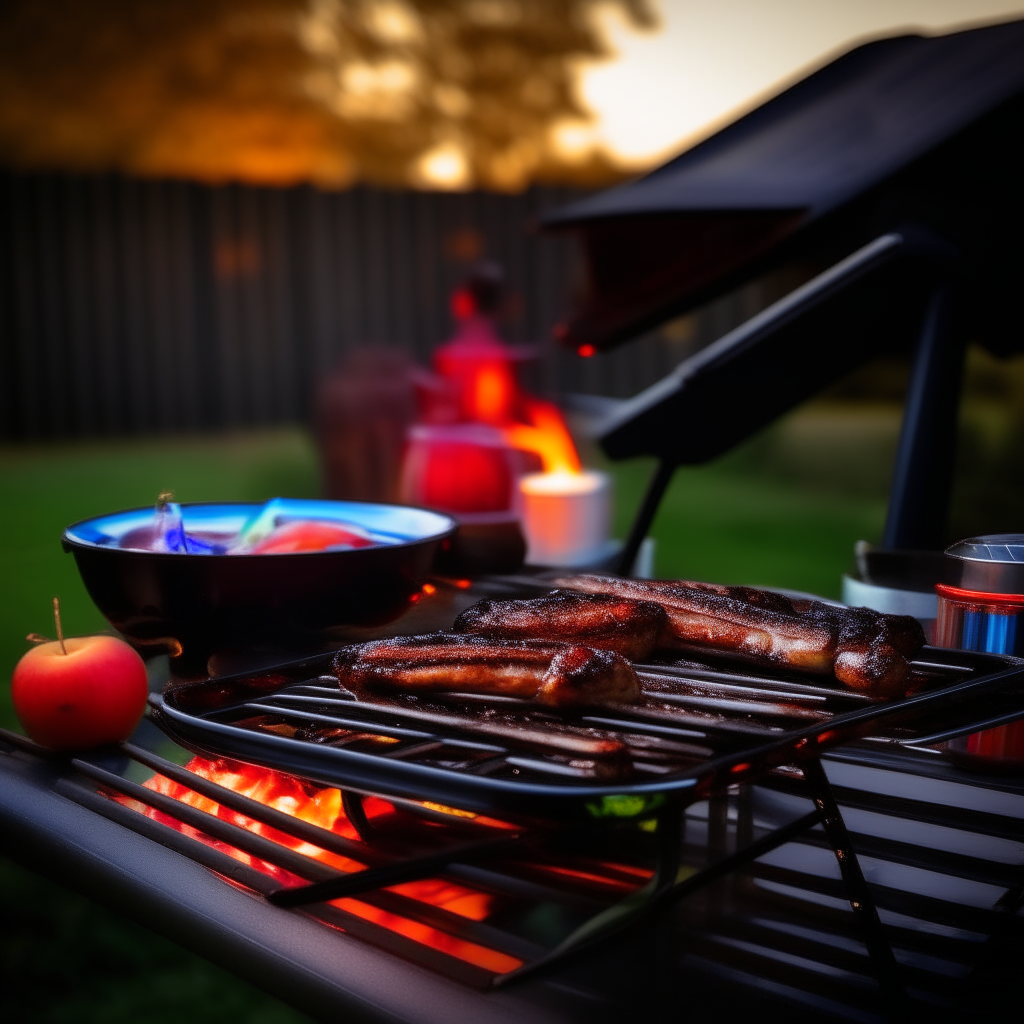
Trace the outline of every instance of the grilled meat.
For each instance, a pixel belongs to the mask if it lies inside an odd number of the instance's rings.
[[[910,671],[909,660],[925,642],[920,624],[912,617],[884,615],[865,609],[848,609],[812,602],[807,610],[798,612],[784,596],[747,587],[727,587],[683,581],[654,581],[583,575],[556,579],[557,586],[593,594],[609,594],[623,599],[658,602],[665,609],[669,622],[660,642],[663,646],[739,656],[755,664],[782,666],[817,674],[833,674],[841,683],[878,699],[888,699],[900,694]]]
[[[581,643],[590,647],[614,651],[628,658],[636,660],[648,657],[655,648],[669,621],[663,606],[651,601],[637,601],[604,594],[592,594],[566,590],[555,591],[544,597],[528,600],[483,600],[459,615],[454,624],[454,631],[461,633],[478,634],[497,639],[516,640],[554,640]]]
[[[865,608],[841,608],[814,601],[803,617],[820,622],[837,636],[833,670],[836,678],[851,688],[880,699],[889,699],[902,695],[909,671],[909,661],[923,646],[925,640],[921,624],[913,617],[884,614]]]
[[[667,613],[668,625],[662,637],[662,646],[718,650],[740,654],[761,665],[784,665],[812,672],[830,672],[836,642],[826,626],[798,616],[786,598],[763,591],[685,582],[655,581],[596,576],[576,576],[557,580],[557,585],[590,593],[609,593],[619,597],[660,603]],[[751,593],[758,594],[758,605],[750,601]]]
[[[357,690],[366,687],[406,692],[450,691],[484,693],[525,698],[553,707],[569,707],[636,700],[639,695],[638,681],[631,665],[617,653],[576,644],[542,641],[499,640],[468,634],[437,633],[380,640],[340,649],[332,665],[341,685]]]

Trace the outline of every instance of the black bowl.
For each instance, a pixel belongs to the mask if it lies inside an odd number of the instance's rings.
[[[153,530],[154,508],[131,510],[85,520],[68,527],[62,537],[63,550],[72,552],[88,593],[113,626],[143,650],[164,645],[180,662],[199,669],[212,651],[249,646],[312,647],[324,630],[343,625],[376,625],[391,621],[403,613],[430,569],[438,549],[454,532],[457,524],[446,516],[415,508],[357,502],[285,501],[281,509],[289,517],[356,523],[380,543],[365,548],[284,554],[185,554],[121,548],[125,536],[144,537]],[[184,529],[202,535],[234,533],[261,505],[242,503],[182,505]]]

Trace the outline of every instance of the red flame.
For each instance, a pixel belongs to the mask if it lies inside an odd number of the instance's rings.
[[[287,775],[225,759],[211,761],[196,757],[185,767],[195,774],[280,811],[350,839],[358,839],[358,834],[343,812],[340,790],[333,788],[319,789]],[[381,910],[353,897],[332,901],[332,905],[437,950],[495,973],[508,973],[523,962],[508,955],[453,936],[415,920]],[[143,785],[152,789],[346,873],[363,869],[364,863],[324,850],[254,820],[158,774]],[[492,911],[493,897],[435,877],[392,886],[388,890],[475,921],[485,920]],[[162,823],[222,851],[241,862],[288,885],[303,884],[303,879],[210,837],[153,808],[122,798],[121,802]],[[392,804],[375,796],[364,799],[364,811],[370,820],[395,812]],[[511,827],[502,822],[470,815],[483,824],[499,827]]]

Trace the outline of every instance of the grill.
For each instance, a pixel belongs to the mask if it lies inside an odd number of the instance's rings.
[[[275,914],[318,928],[327,947],[353,941],[455,988],[479,1016],[512,999],[520,1019],[611,1019],[637,1000],[674,1000],[680,977],[710,998],[809,1006],[828,1018],[877,1019],[909,1009],[992,1003],[1009,977],[999,966],[1019,945],[1024,853],[1024,785],[964,775],[936,754],[940,741],[1019,714],[1024,661],[926,648],[913,667],[919,694],[884,705],[791,677],[690,662],[640,665],[646,702],[634,708],[597,709],[564,722],[520,703],[458,696],[375,705],[349,699],[323,673],[331,655],[200,682],[178,681],[152,702],[151,717],[195,758],[184,767],[136,743],[97,757],[65,760],[7,733],[2,768],[10,776],[28,763],[46,766],[42,791],[205,868],[214,886],[246,895],[259,909],[254,929],[263,942]],[[312,803],[334,799],[338,813],[328,827],[300,809],[291,814],[230,781],[255,771]],[[421,627],[486,593],[528,592],[539,581],[494,579],[423,602],[415,612]],[[352,994],[322,993],[293,967],[274,988],[279,995],[322,1016],[349,1005]],[[222,948],[216,958],[251,977],[252,966]],[[176,883],[174,874],[147,881],[163,899]],[[403,1019],[431,1019],[422,1006]]]
[[[827,756],[824,764],[737,785],[692,804],[674,820],[671,876],[658,826],[553,833],[459,814],[426,802],[393,800],[349,817],[350,836],[325,831],[251,799],[135,745],[123,745],[116,765],[95,759],[59,763],[22,738],[3,735],[3,769],[8,778],[37,760],[57,772],[51,799],[62,798],[207,869],[221,890],[242,890],[260,909],[254,924],[273,935],[275,905],[299,904],[287,913],[316,923],[326,948],[353,938],[454,984],[476,1019],[490,1019],[496,988],[509,990],[523,1019],[547,1019],[553,1002],[560,1004],[552,1020],[605,1019],[655,998],[679,998],[682,979],[691,994],[712,998],[728,985],[730,1008],[749,1001],[810,1008],[825,1018],[878,1020],[913,1009],[992,1008],[1003,997],[1020,949],[1024,823],[1024,787],[1014,782],[971,779],[929,754],[847,750]],[[220,805],[214,815],[125,778],[148,769]],[[430,901],[440,886],[486,897],[493,911],[480,921]],[[325,1016],[293,966],[278,993]],[[308,853],[310,846],[367,865],[346,875]],[[430,873],[429,886],[417,891],[409,883]],[[433,1019],[426,1006],[404,1019]],[[178,877],[157,878],[157,887],[175,886]],[[334,992],[332,1010],[349,1003]]]

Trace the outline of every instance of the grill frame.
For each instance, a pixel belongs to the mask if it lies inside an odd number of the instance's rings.
[[[360,801],[368,792],[437,802],[516,820],[524,829],[556,836],[562,831],[610,824],[594,821],[595,800],[640,797],[639,808],[610,822],[627,826],[646,816],[655,830],[655,870],[648,882],[586,920],[555,946],[516,969],[491,977],[489,987],[495,990],[562,970],[625,936],[643,937],[644,929],[686,899],[709,891],[726,877],[821,827],[841,877],[841,890],[853,915],[853,932],[866,951],[870,976],[887,1006],[904,1009],[910,1005],[903,974],[881,920],[837,800],[821,762],[822,753],[909,718],[919,726],[915,735],[875,735],[875,743],[918,745],[937,729],[944,736],[973,730],[993,716],[983,699],[1024,678],[1024,660],[1001,656],[925,648],[917,665],[922,669],[969,672],[976,676],[900,700],[877,705],[846,696],[845,701],[861,707],[817,720],[812,726],[784,731],[766,743],[764,731],[746,736],[746,745],[703,762],[676,777],[651,783],[593,786],[542,786],[473,776],[469,793],[449,780],[467,778],[464,774],[320,745],[215,722],[175,707],[184,691],[194,701],[216,695],[221,707],[206,713],[282,711],[278,702],[290,678],[323,672],[330,655],[266,671],[190,684],[153,700],[152,714],[168,735],[199,753],[237,757],[342,788],[349,819],[361,830],[367,825]],[[713,801],[732,788],[780,773],[798,778],[814,809],[754,839],[752,827],[735,849],[695,873],[680,870],[680,848],[688,806],[706,797]],[[705,667],[637,666],[641,679],[649,682],[675,674],[696,684],[724,688],[726,706],[761,678],[755,693],[776,701],[787,689],[806,701],[830,701],[831,692],[804,681]],[[387,866],[266,895],[271,902],[289,906],[309,906],[319,900],[375,890],[396,878]],[[486,842],[451,851],[450,859],[442,864],[430,857],[408,861],[397,877],[412,878],[474,858]],[[344,764],[337,774],[301,755],[326,751]],[[400,723],[390,728],[418,748],[430,746],[431,735],[411,733]],[[264,691],[266,698],[231,704],[240,686]],[[267,746],[299,753],[298,760],[285,762],[265,752]],[[220,739],[225,733],[233,739],[255,740],[256,754],[247,745],[226,747]],[[379,764],[400,765],[399,781],[376,769]],[[350,715],[360,702],[333,698]],[[371,771],[365,775],[351,769],[369,764]],[[400,717],[398,708],[384,707],[384,712]],[[325,696],[302,694],[315,702]],[[949,713],[959,718],[950,729]]]
[[[629,960],[632,971],[651,972],[658,992],[663,972],[648,966],[664,959],[661,942],[680,920],[703,936],[702,916],[722,904],[721,893],[764,901],[765,893],[751,890],[758,876],[772,877],[771,858],[805,857],[807,849],[828,858],[840,876],[828,882],[824,890],[846,907],[845,921],[833,907],[819,923],[823,936],[853,931],[852,942],[863,952],[847,956],[847,974],[858,979],[851,992],[876,1016],[893,1014],[918,998],[904,987],[916,979],[895,956],[890,938],[900,941],[904,932],[883,924],[858,859],[855,844],[820,759],[844,738],[831,730],[835,717],[801,730],[829,736],[799,757],[783,742],[778,761],[800,761],[800,767],[760,763],[741,773],[724,772],[720,762],[702,785],[666,793],[663,779],[646,786],[663,792],[664,804],[646,811],[653,834],[646,834],[647,882],[593,889],[593,882],[570,882],[556,870],[559,863],[571,869],[602,843],[641,839],[636,815],[603,819],[563,813],[566,807],[580,805],[581,787],[563,786],[564,796],[543,809],[527,799],[529,813],[493,815],[518,826],[488,846],[491,833],[453,831],[450,846],[408,850],[402,858],[366,856],[366,850],[386,850],[386,840],[363,812],[362,798],[382,790],[378,776],[342,789],[345,813],[357,831],[366,869],[357,872],[325,874],[323,862],[316,862],[301,884],[283,885],[269,878],[242,878],[237,861],[194,838],[109,799],[125,785],[100,754],[78,763],[42,752],[24,738],[0,736],[0,754],[6,745],[45,763],[48,781],[41,797],[74,809],[175,856],[210,879],[209,897],[220,891],[245,894],[278,920],[302,922],[331,950],[336,940],[379,958],[379,963],[408,968],[425,988],[446,986],[453,999],[477,999],[467,1017],[484,1020],[499,1005],[495,1000],[511,999],[518,1007],[512,1019],[546,1019],[553,1005],[562,1006],[568,989],[579,990],[573,979],[585,975],[591,990],[601,993],[608,977]],[[393,933],[370,922],[338,918],[323,901],[338,894],[374,905],[396,906],[386,888],[401,880],[445,878],[472,888],[489,885],[522,898],[571,908],[575,925],[562,931],[559,941],[528,950],[515,935],[493,934],[490,919],[475,927],[476,936],[493,939],[499,951],[515,947],[523,966],[498,975]],[[820,990],[821,971],[835,970],[840,955],[822,948],[809,969],[787,966],[787,989],[776,984],[774,969],[744,974],[743,969],[766,961],[756,953],[758,936],[766,934],[760,918],[726,908],[723,941],[709,947],[703,938],[696,939],[699,955],[685,953],[708,992],[725,977],[720,994],[732,1008],[743,1004],[759,1013],[763,1001],[774,992],[782,1007],[792,998],[828,1008],[828,995]],[[939,758],[913,750],[930,738],[972,731],[995,717],[987,699],[970,699],[1000,689],[1024,669],[1024,660],[960,652],[925,651],[925,658],[975,666],[974,679],[899,703],[942,713],[913,712],[916,732],[864,737],[858,748],[877,756]],[[832,691],[804,680],[757,677],[729,665],[695,667],[639,666],[641,677],[654,686],[660,677],[681,673],[712,701],[734,701],[759,679],[763,699],[777,701],[793,690],[807,708],[830,703]],[[232,688],[225,683],[250,681],[252,690],[268,694],[288,683],[287,673],[278,666],[201,681],[173,681],[163,700],[156,698],[149,716],[180,741],[161,708],[184,693],[216,698],[223,705]],[[270,984],[238,959],[228,963],[201,938],[197,947],[181,926],[171,935],[302,1007],[308,1006],[308,974],[296,971],[305,980]],[[779,786],[800,792],[810,810],[768,823],[755,821],[749,794]],[[572,1010],[553,1012],[554,1020],[593,1021],[596,1006],[605,1005],[609,1022],[636,1008],[637,986],[623,988],[618,997],[588,996]],[[874,705],[853,695],[843,695],[844,707],[852,707],[859,732],[870,732],[891,705]],[[510,578],[476,583],[470,591],[451,595],[459,601],[471,601],[488,589],[522,590],[545,582]],[[437,617],[453,615],[451,600],[420,610],[426,620],[410,631],[410,622],[396,623],[394,629],[407,632],[437,627]],[[428,795],[417,789],[412,797],[383,796],[426,819],[451,821],[451,816],[414,804]],[[116,753],[117,758],[134,757],[154,770],[183,774],[186,770],[129,746]],[[318,674],[331,653],[284,665],[298,677]],[[413,1000],[400,1019],[446,1019],[436,1005],[420,1009]],[[742,729],[742,716],[735,721],[743,752],[757,748],[765,733]],[[693,834],[707,801],[707,846],[694,857]],[[427,907],[421,922],[458,931],[465,926]],[[160,889],[175,885],[173,877],[148,881],[149,889],[161,907],[171,896]],[[271,919],[260,918],[264,923],[248,936],[226,940],[232,949],[260,940]],[[316,1006],[319,1016],[333,1016],[323,1007],[349,1004],[338,988]],[[808,953],[807,941],[793,937],[777,943],[797,958]],[[530,866],[530,856],[537,850],[556,867],[539,874]],[[295,775],[314,783],[337,785],[311,771],[307,760]],[[733,964],[726,959],[732,940],[748,942],[742,957]],[[184,745],[200,755],[219,756],[225,753],[186,739]],[[736,939],[725,925],[741,918],[745,934]],[[821,882],[812,877],[806,884],[811,897],[820,898]],[[604,785],[592,788],[615,797],[625,787]],[[1006,915],[993,914],[993,933],[1005,925]],[[538,812],[553,807],[560,813],[558,822]],[[290,959],[291,951],[286,942],[278,949],[278,958]],[[442,799],[435,802],[465,807],[465,801]],[[917,851],[917,860],[927,862],[931,852]],[[868,843],[867,856],[877,856],[878,848]],[[970,922],[986,915],[965,911]],[[568,836],[567,853],[557,853]],[[981,671],[1001,664],[1002,672]],[[786,878],[803,877],[795,868]],[[258,738],[271,738],[243,730],[236,730]],[[685,715],[685,709],[675,708],[674,717]],[[220,793],[225,806],[232,797]],[[109,846],[105,857],[117,856]],[[0,756],[0,774],[7,759]],[[790,741],[802,731],[789,732]],[[370,757],[371,765],[385,759]],[[348,926],[349,936],[337,931]]]
[[[747,1006],[751,1008],[765,1003],[791,1007],[794,1001],[817,1010],[821,1019],[850,1019],[879,1020],[898,1015],[909,1005],[911,1011],[959,1006],[976,1012],[980,1006],[993,1006],[1000,996],[989,993],[985,967],[991,953],[997,950],[1001,932],[1012,926],[1012,911],[1020,904],[1020,884],[1009,886],[991,910],[959,906],[951,896],[934,920],[957,928],[972,927],[988,934],[987,942],[961,942],[965,976],[951,977],[946,985],[933,971],[926,977],[920,965],[906,960],[943,952],[925,924],[932,919],[924,915],[916,932],[904,922],[887,922],[880,933],[888,948],[887,935],[899,946],[901,955],[891,984],[878,985],[879,964],[868,948],[859,948],[857,929],[852,940],[849,934],[849,916],[834,905],[846,901],[841,881],[818,877],[801,864],[801,856],[782,868],[752,860],[744,871],[734,872],[735,860],[727,852],[734,839],[737,847],[749,839],[744,833],[754,828],[763,834],[765,825],[750,814],[750,793],[781,791],[792,794],[801,788],[795,779],[776,775],[765,779],[756,787],[740,786],[712,797],[706,807],[707,841],[690,831],[696,825],[703,819],[684,818],[685,860],[708,860],[716,885],[703,885],[696,899],[677,904],[671,915],[675,932],[673,947],[681,955],[690,992],[694,984],[706,1000],[717,984],[726,983],[719,991],[730,1007]],[[563,1005],[556,1012],[553,1008],[569,989],[578,993],[589,985],[600,987],[599,981],[611,971],[624,971],[631,950],[637,960],[636,949],[658,949],[669,933],[649,919],[637,919],[626,933],[607,935],[602,943],[578,947],[574,952],[540,963],[531,969],[507,976],[496,986],[464,970],[459,978],[424,959],[422,950],[403,950],[385,934],[383,944],[367,933],[346,935],[317,926],[315,911],[280,911],[261,894],[238,889],[238,884],[226,885],[214,874],[209,874],[207,898],[216,903],[237,904],[240,898],[259,911],[253,919],[254,932],[231,937],[230,945],[250,943],[244,958],[227,963],[224,948],[203,946],[207,936],[194,934],[194,927],[171,935],[214,958],[325,1019],[343,1005],[348,1007],[356,989],[348,967],[361,963],[365,969],[386,971],[404,986],[405,993],[420,991],[424,1002],[407,1000],[405,1012],[393,1018],[383,1008],[391,998],[382,999],[376,1011],[369,1014],[374,1019],[443,1020],[438,1007],[462,1005],[472,1019],[516,1019],[574,1021],[613,1020],[629,1006],[638,1009],[643,995],[636,986],[629,990],[624,1005],[599,1004],[586,1000],[573,1008]],[[207,849],[197,841],[101,796],[93,780],[82,776],[69,759],[46,753],[20,737],[0,734],[0,753],[13,754],[18,761],[31,760],[34,774],[46,776],[38,799],[40,804],[57,802],[79,814],[94,810],[122,835],[129,828],[142,841],[161,853],[152,855],[163,866],[155,884],[165,895],[159,898],[167,903],[183,875],[178,871],[167,871],[167,857],[177,850],[191,859],[196,849]],[[906,755],[851,749],[829,755],[829,776],[845,763],[856,770],[888,762],[902,772],[924,772],[905,776],[912,781],[930,775],[939,781],[950,778],[976,786],[984,783],[943,764],[940,758],[909,754],[915,764],[907,766]],[[987,825],[1008,836],[1013,826],[1018,836],[1024,816],[1018,808],[1014,826],[1008,817],[1000,826],[992,806],[986,808],[982,800],[974,811],[974,801],[944,809],[931,798],[934,803],[910,808],[924,820],[932,820],[937,812],[946,826],[978,827],[972,816],[993,818]],[[289,962],[298,956],[298,962],[283,969],[281,962],[263,964],[266,975],[255,973],[248,958],[254,936],[261,936],[268,927],[287,936],[277,954]],[[310,978],[295,945],[303,927],[307,929],[307,946],[320,950],[345,950],[344,959],[334,963],[325,976]],[[885,786],[866,793],[842,778],[832,783],[836,797],[847,807],[874,808],[880,800],[884,811],[890,788]],[[809,918],[795,921],[786,912],[785,901],[773,892],[754,888],[766,879],[778,887],[784,883],[807,891]],[[818,850],[822,856],[831,847],[830,836],[813,831],[791,839],[785,847],[779,846],[779,855],[792,850]],[[903,860],[929,871],[941,865],[930,845],[920,843]],[[899,910],[909,913],[922,904],[926,912],[934,899],[899,894]],[[506,1017],[511,1004],[504,1004],[504,1012],[493,1000],[498,994],[496,987],[518,1004],[519,1010]],[[1020,864],[1007,862],[1000,871],[1000,887],[1021,870]],[[867,849],[868,856],[891,855],[885,848],[899,845],[883,839],[876,842],[880,849]],[[115,861],[128,839],[118,839],[104,859]],[[667,964],[659,953],[658,963],[650,965],[649,984]],[[885,903],[893,904],[893,890],[871,886]],[[143,917],[144,922],[166,931],[158,917]],[[0,757],[0,771],[7,777],[9,756]],[[948,870],[969,879],[971,874],[954,864]],[[1010,784],[1019,805],[1024,786]],[[900,979],[915,987],[908,996],[902,989]],[[858,846],[864,846],[864,834],[855,836]],[[375,953],[370,944],[393,954]],[[83,830],[80,822],[77,832],[95,831],[95,825]],[[898,816],[902,808],[893,806],[888,811]],[[667,924],[670,914],[662,913],[659,919]],[[1015,897],[1016,905],[998,906]],[[146,855],[134,854],[137,866]],[[195,868],[195,862],[184,861],[185,868]],[[851,1005],[857,1012],[841,1013],[836,1008],[850,1010]],[[930,978],[933,989],[920,986]],[[339,982],[348,977],[349,991]],[[830,901],[833,906],[821,907],[822,901]],[[60,811],[73,821],[76,815]],[[689,907],[684,917],[676,912]],[[32,819],[46,816],[33,812]],[[110,877],[117,874],[104,867]],[[631,969],[639,969],[641,958]],[[102,897],[110,896],[105,886]],[[660,909],[668,910],[667,901]]]
[[[539,819],[590,821],[602,815],[594,810],[608,799],[635,798],[637,808],[629,815],[619,810],[615,818],[649,816],[665,799],[690,803],[726,786],[753,779],[772,769],[815,761],[823,752],[896,724],[919,723],[916,736],[877,735],[878,742],[915,744],[940,734],[944,738],[977,730],[979,721],[992,720],[992,712],[963,716],[963,705],[999,694],[1024,678],[1024,658],[925,647],[915,664],[968,672],[973,677],[895,701],[868,704],[768,737],[764,729],[749,732],[748,741],[666,778],[639,782],[574,785],[501,779],[319,744],[225,724],[207,717],[244,709],[250,716],[282,712],[278,705],[265,703],[292,688],[326,676],[334,654],[326,654],[267,669],[184,684],[151,699],[151,714],[162,730],[182,745],[200,752],[259,764],[347,790],[415,800],[428,800],[485,814],[512,815],[535,823]],[[774,686],[823,690],[780,674],[685,667],[678,671],[697,674],[696,682],[745,682],[756,700],[759,677]],[[393,705],[366,705],[356,700],[342,700],[340,687],[334,698],[351,716],[368,707],[368,715],[391,713],[400,726],[381,726],[382,734],[407,731],[402,738],[423,741],[446,739],[442,733],[410,729],[400,723],[414,721],[416,712]],[[686,722],[684,710],[659,722],[641,718],[627,706],[617,705],[614,716],[641,731],[677,729],[679,740],[701,729]],[[743,735],[743,715],[734,715],[720,723],[706,722],[706,734],[721,729],[734,736]],[[637,666],[642,680],[676,671],[670,666]],[[530,708],[526,702],[499,701],[498,707]],[[374,718],[343,720],[372,728]],[[855,702],[857,697],[835,691],[835,700]],[[472,722],[468,717],[459,732],[472,736]],[[246,690],[253,693],[253,700],[231,700]],[[305,712],[288,711],[300,721]],[[693,705],[689,695],[677,703]],[[587,726],[587,714],[578,721]]]

